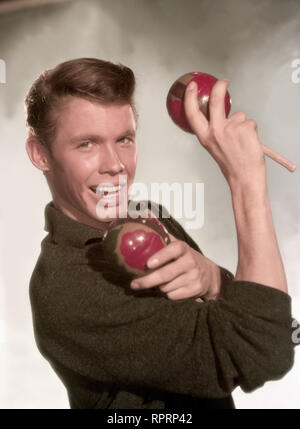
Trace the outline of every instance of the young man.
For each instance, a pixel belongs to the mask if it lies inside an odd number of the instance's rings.
[[[197,245],[173,218],[159,218],[171,235],[173,241],[147,262],[152,269],[151,261],[158,259],[155,270],[139,279],[136,286],[111,271],[103,258],[102,237],[112,218],[98,217],[97,206],[101,200],[118,215],[124,208],[120,203],[122,194],[128,204],[128,188],[118,187],[120,175],[126,176],[128,187],[133,183],[137,161],[136,130],[137,117],[133,99],[135,81],[132,71],[126,67],[95,59],[86,58],[69,61],[43,73],[32,86],[26,100],[29,133],[27,151],[32,163],[44,173],[54,199],[46,206],[46,229],[49,233],[42,242],[42,250],[31,279],[30,293],[36,341],[40,351],[50,363],[66,387],[71,408],[168,408],[173,407],[234,408],[231,393],[238,384],[245,391],[251,391],[269,380],[281,378],[293,364],[293,345],[291,339],[291,303],[273,226],[267,193],[264,157],[257,135],[255,123],[239,111],[226,120],[224,110],[224,97],[229,82],[221,80],[216,83],[211,94],[209,124],[199,110],[196,89],[189,85],[185,98],[186,113],[194,132],[219,165],[230,187],[237,230],[239,257],[236,278],[203,256]],[[110,194],[100,193],[102,184],[115,185],[113,204]]]

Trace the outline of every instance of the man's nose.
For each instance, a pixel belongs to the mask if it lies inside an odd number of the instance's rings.
[[[100,166],[99,171],[100,169],[101,174],[108,173],[112,174],[116,174],[125,169],[124,165],[121,161],[117,152],[113,146],[109,145],[108,145],[104,147],[103,147],[101,152],[100,155]]]

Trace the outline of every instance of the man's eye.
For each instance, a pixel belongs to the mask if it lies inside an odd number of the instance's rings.
[[[128,137],[124,137],[118,141],[121,143],[123,143],[128,144],[133,142],[133,139]]]
[[[92,144],[92,142],[88,141],[86,142],[84,142],[79,145],[78,148],[90,148]]]

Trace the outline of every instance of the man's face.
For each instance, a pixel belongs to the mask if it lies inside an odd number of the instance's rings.
[[[50,170],[45,174],[52,192],[54,203],[68,216],[78,221],[100,229],[105,229],[114,216],[99,218],[99,212],[95,208],[100,204],[108,214],[114,213],[117,217],[121,209],[120,198],[128,203],[128,190],[134,179],[137,161],[137,150],[135,137],[136,125],[134,114],[130,105],[107,105],[96,103],[80,98],[72,98],[61,111],[58,121],[56,137],[52,147],[52,156],[50,160]],[[118,185],[121,174],[127,181],[127,188],[123,187],[117,193],[107,194],[99,193],[99,185],[106,184]],[[95,191],[98,186],[97,193]]]

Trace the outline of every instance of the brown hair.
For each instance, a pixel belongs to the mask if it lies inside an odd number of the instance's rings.
[[[133,97],[135,86],[135,78],[131,69],[120,64],[116,64],[98,59],[90,58],[81,58],[64,62],[49,70],[44,71],[36,80],[31,87],[25,100],[25,104],[27,111],[27,125],[29,129],[29,135],[34,136],[44,145],[50,149],[51,143],[55,137],[56,131],[56,116],[54,112],[61,107],[68,96],[74,96],[83,98],[105,104],[130,104],[136,117],[136,112]]]

